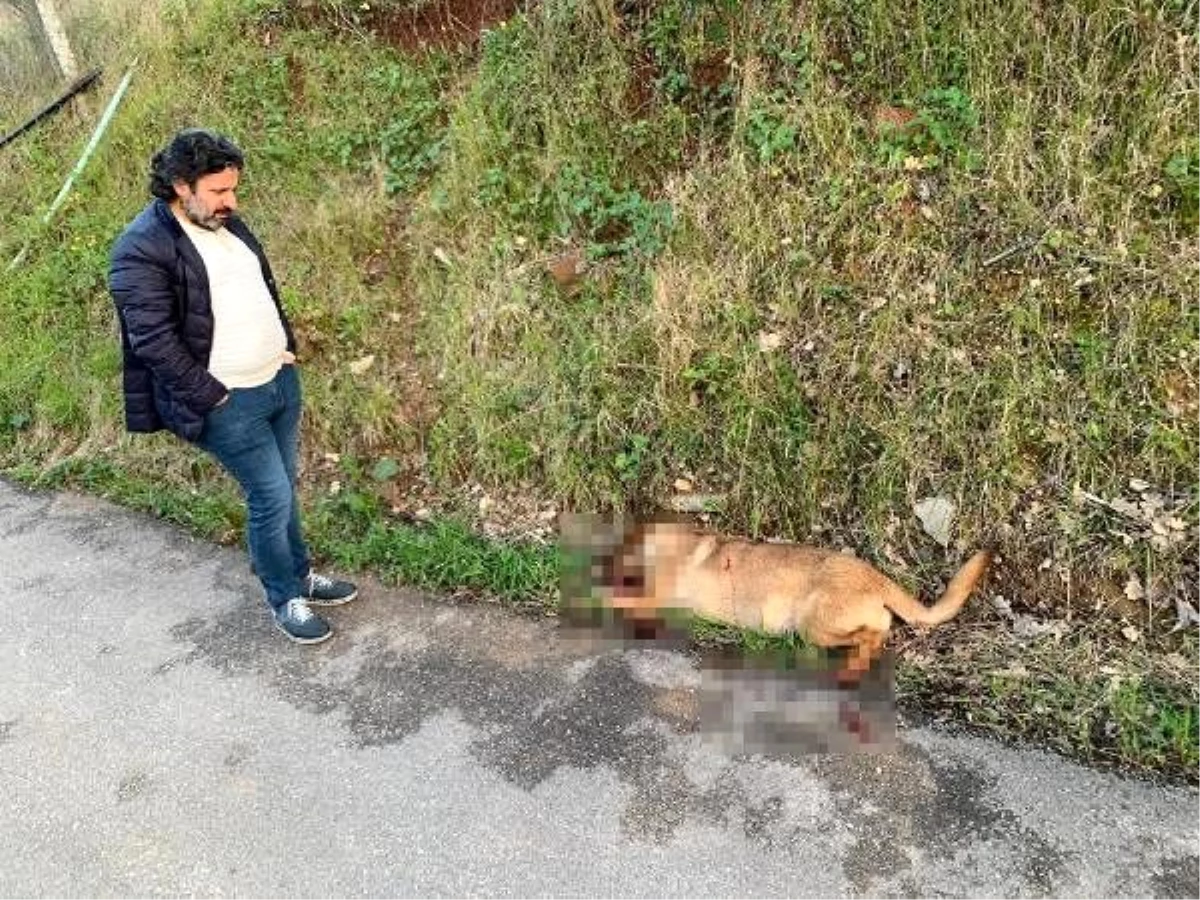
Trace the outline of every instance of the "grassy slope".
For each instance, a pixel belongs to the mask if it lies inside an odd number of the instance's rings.
[[[987,590],[1005,603],[974,602],[957,624],[925,639],[902,638],[901,693],[920,709],[1097,760],[1196,777],[1196,632],[1171,632],[1176,600],[1196,604],[1196,41],[1189,4],[1066,2],[1052,16],[1031,3],[980,11],[979,4],[814,2],[799,16],[785,3],[629,3],[616,31],[610,5],[548,1],[486,34],[478,50],[406,56],[371,39],[348,5],[215,1],[162,15],[118,0],[92,0],[73,23],[84,59],[104,62],[108,91],[134,51],[143,60],[132,94],[68,205],[0,289],[0,465],[11,476],[82,484],[231,540],[242,524],[231,485],[204,459],[168,439],[122,436],[115,326],[103,282],[107,244],[142,202],[145,159],[173,128],[201,122],[234,133],[250,154],[243,205],[277,262],[308,365],[307,484],[314,540],[325,555],[431,586],[480,588],[532,601],[552,598],[556,566],[546,548],[492,544],[475,537],[480,495],[586,510],[651,509],[668,500],[681,477],[716,500],[712,522],[745,535],[805,538],[852,548],[928,595],[978,543],[997,543],[1004,557]],[[15,253],[81,148],[102,99],[9,146],[0,182],[0,242]],[[923,534],[912,504],[935,494],[957,504],[952,541],[945,551]],[[422,504],[455,519],[424,530],[401,526],[388,511]],[[572,248],[588,259],[586,275],[564,289],[546,266]],[[0,105],[7,123],[30,106],[14,91]]]

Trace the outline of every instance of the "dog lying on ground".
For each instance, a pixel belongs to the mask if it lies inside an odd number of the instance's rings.
[[[866,672],[882,649],[891,627],[893,614],[912,625],[935,626],[954,618],[991,564],[992,552],[978,551],[954,576],[940,600],[928,607],[863,560],[842,553],[791,543],[755,543],[721,537],[678,522],[635,525],[612,554],[609,572],[610,605],[633,619],[656,619],[676,609],[724,623],[774,634],[798,633],[822,648],[850,648],[840,680],[853,684]]]

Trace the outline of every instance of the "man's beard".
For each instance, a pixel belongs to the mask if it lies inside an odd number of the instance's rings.
[[[188,220],[199,227],[212,231],[218,230],[224,226],[228,218],[228,214],[215,213],[210,210],[200,201],[193,197],[182,199],[182,208]]]

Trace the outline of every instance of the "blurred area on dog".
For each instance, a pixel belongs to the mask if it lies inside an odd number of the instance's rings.
[[[797,635],[735,634],[698,614],[688,604],[669,597],[654,598],[656,603],[628,602],[648,595],[654,561],[625,553],[632,536],[661,525],[682,523],[680,517],[646,520],[624,515],[563,513],[558,521],[562,559],[561,618],[565,639],[592,653],[670,651],[685,655],[696,668],[673,704],[673,711],[726,753],[783,757],[812,753],[889,753],[895,746],[894,666],[891,652],[884,650],[861,676],[849,684],[838,676],[845,668],[846,651],[823,648],[800,640]]]

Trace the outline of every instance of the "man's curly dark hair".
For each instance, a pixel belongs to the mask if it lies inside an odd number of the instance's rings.
[[[178,132],[166,147],[156,153],[152,158],[149,190],[152,195],[169,202],[176,198],[174,183],[180,180],[193,188],[200,177],[230,168],[241,170],[244,165],[244,154],[230,139],[206,129],[192,128]]]

